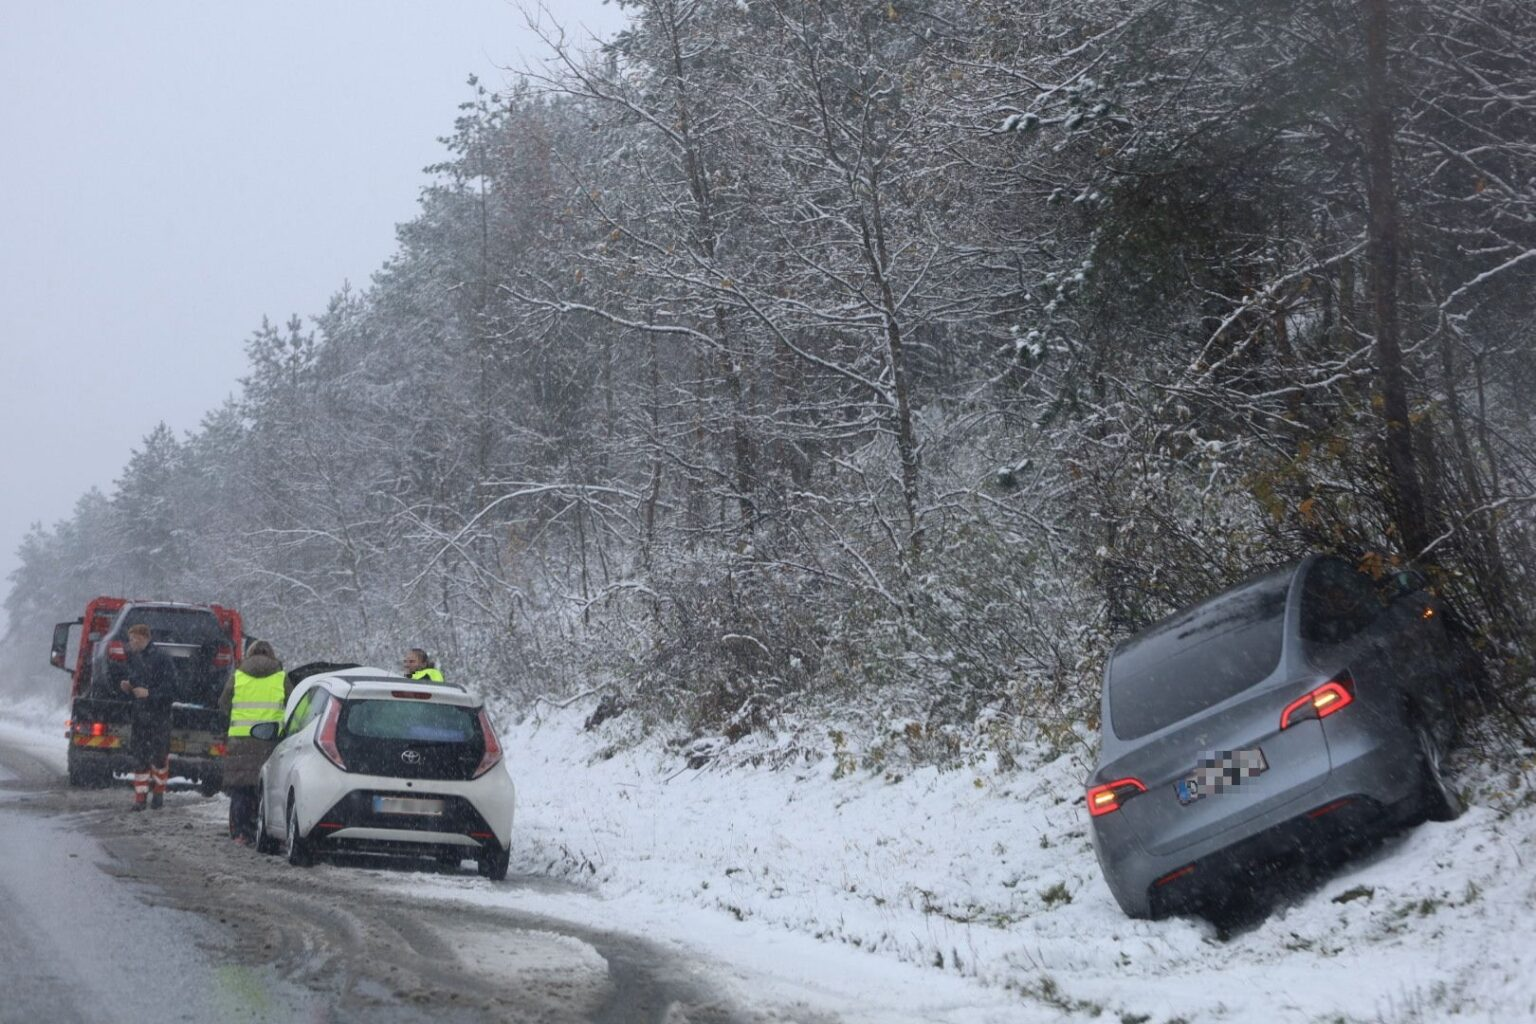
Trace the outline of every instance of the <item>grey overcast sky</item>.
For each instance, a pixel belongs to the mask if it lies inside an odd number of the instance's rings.
[[[0,0],[0,367],[8,384],[0,404],[0,593],[7,591],[17,546],[33,521],[52,526],[93,485],[109,493],[130,453],[161,420],[182,436],[236,389],[245,369],[243,345],[262,318],[316,315],[345,281],[362,288],[394,248],[394,225],[413,217],[425,166],[438,160],[472,72],[495,90],[508,80],[507,69],[547,55],[513,0]],[[566,27],[569,38],[608,37],[624,23],[620,9],[601,0],[550,0],[546,17]]]

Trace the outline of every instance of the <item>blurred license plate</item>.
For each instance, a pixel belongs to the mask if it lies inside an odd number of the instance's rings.
[[[442,800],[395,797],[375,796],[373,800],[373,809],[375,813],[412,815],[439,816],[444,813],[444,805]]]
[[[1176,792],[1180,803],[1186,805],[1210,795],[1231,789],[1267,770],[1267,761],[1260,747],[1232,751],[1221,751],[1200,757],[1194,770],[1176,782]]]

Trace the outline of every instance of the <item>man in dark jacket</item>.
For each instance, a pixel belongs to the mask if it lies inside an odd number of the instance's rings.
[[[127,659],[119,689],[134,700],[130,717],[131,733],[129,750],[133,765],[134,811],[143,811],[146,805],[159,810],[163,805],[169,774],[169,756],[172,704],[174,700],[176,682],[175,667],[168,655],[151,647],[151,628],[141,623],[129,627],[127,638]],[[153,785],[153,800],[146,800]]]

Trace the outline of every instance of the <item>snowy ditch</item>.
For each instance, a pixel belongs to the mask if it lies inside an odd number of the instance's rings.
[[[1002,769],[993,757],[963,769],[870,772],[839,756],[777,767],[687,767],[679,755],[649,744],[626,749],[581,728],[582,710],[542,715],[506,730],[513,774],[520,784],[517,861],[524,872],[555,875],[586,885],[613,909],[653,902],[713,910],[744,929],[786,930],[941,977],[961,978],[1014,1002],[1014,1013],[1002,1016],[990,998],[929,1019],[956,1020],[1098,1018],[1134,1022],[1290,1020],[1307,1021],[1536,1020],[1536,951],[1527,942],[1536,905],[1536,794],[1527,782],[1528,762],[1499,777],[1464,778],[1473,805],[1459,821],[1405,831],[1340,869],[1251,927],[1225,938],[1201,920],[1133,921],[1122,915],[1098,872],[1081,798],[1087,751]]]

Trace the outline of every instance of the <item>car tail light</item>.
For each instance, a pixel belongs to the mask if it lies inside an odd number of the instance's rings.
[[[341,704],[340,700],[332,699],[328,704],[314,740],[315,744],[325,757],[342,770],[348,770],[336,744],[336,740]]]
[[[207,755],[214,757],[220,757],[227,756],[228,749],[226,742],[212,742],[207,749]]]
[[[220,644],[215,649],[213,656],[212,663],[215,668],[227,668],[233,663],[233,648],[227,644]]]
[[[127,660],[127,652],[123,641],[119,640],[113,640],[108,643],[107,648],[107,656],[109,660],[117,662],[123,662]]]
[[[484,740],[485,752],[472,777],[477,778],[483,775],[502,761],[503,757],[503,750],[496,736],[488,715],[483,707],[479,712],[479,721]]]
[[[431,694],[427,692],[413,691],[402,691],[396,690],[391,692],[392,697],[400,699],[408,699],[431,700]]]
[[[1129,777],[1091,788],[1087,792],[1087,803],[1091,816],[1097,817],[1116,811],[1129,799],[1146,791],[1145,785],[1137,779]]]
[[[1340,674],[1333,679],[1288,704],[1282,714],[1280,722],[1281,731],[1301,721],[1324,718],[1346,707],[1354,701],[1355,686],[1352,678],[1347,672]]]

